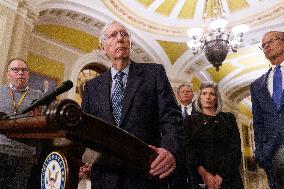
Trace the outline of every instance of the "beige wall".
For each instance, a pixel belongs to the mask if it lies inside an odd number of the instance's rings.
[[[7,60],[9,56],[9,51],[11,43],[11,39],[13,31],[16,13],[16,7],[11,7],[14,5],[12,5],[8,3],[3,3],[7,1],[1,1],[0,6],[0,44],[1,48],[0,53],[0,83],[3,83],[5,79],[5,69]],[[10,7],[6,7],[9,6],[10,5]]]

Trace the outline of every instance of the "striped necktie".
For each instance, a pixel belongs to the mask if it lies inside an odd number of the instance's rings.
[[[118,127],[120,123],[122,109],[123,105],[123,99],[124,95],[123,93],[124,89],[123,84],[123,80],[124,73],[122,72],[118,72],[115,76],[114,78],[115,82],[113,91],[112,96],[112,106],[114,118],[117,125]]]
[[[188,116],[187,109],[186,105],[184,108],[183,115],[182,115],[185,120],[186,116]]]
[[[279,64],[277,67],[276,65],[275,71],[273,77],[273,91],[272,98],[276,106],[278,111],[279,111],[281,107],[282,93],[282,78],[281,67]]]

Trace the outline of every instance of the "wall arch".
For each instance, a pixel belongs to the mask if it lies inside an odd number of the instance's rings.
[[[91,53],[87,54],[84,56],[83,56],[76,61],[75,62],[72,68],[70,79],[74,84],[74,85],[76,84],[79,72],[85,68],[94,64],[98,66],[101,66],[107,68],[107,69],[111,67],[111,63],[108,60],[100,51],[101,50],[96,50]],[[73,99],[75,98],[76,88],[77,87],[73,87],[70,91],[69,89],[68,95],[67,93],[68,98]]]

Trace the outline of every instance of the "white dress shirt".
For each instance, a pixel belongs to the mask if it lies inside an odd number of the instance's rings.
[[[275,70],[275,69],[277,65],[272,65],[272,69],[269,74],[268,76],[267,83],[267,87],[270,94],[272,97],[273,91],[273,78]],[[281,66],[282,80],[282,88],[283,90],[284,82],[284,61],[279,65]]]
[[[191,103],[185,107],[187,107],[187,114],[190,115],[191,115],[192,109],[192,103]],[[181,104],[182,115],[184,115],[184,108],[185,106]]]

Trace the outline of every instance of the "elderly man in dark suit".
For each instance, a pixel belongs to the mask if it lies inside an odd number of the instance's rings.
[[[176,164],[175,157],[179,147],[177,140],[177,127],[181,125],[182,121],[182,116],[177,104],[171,87],[164,69],[162,65],[154,64],[150,64],[136,63],[130,59],[130,53],[131,45],[130,34],[124,26],[116,22],[112,22],[102,29],[100,41],[103,53],[109,58],[112,63],[111,69],[86,83],[83,97],[82,106],[83,111],[91,114],[115,125],[137,137],[149,145],[158,155],[151,164],[150,174],[157,177],[157,180],[151,180],[142,176],[136,176],[132,173],[118,168],[106,167],[102,167],[98,165],[93,165],[92,170],[92,188],[114,189],[119,188],[152,189],[166,188],[165,178],[169,176],[176,168]]]
[[[255,141],[256,147],[255,154],[260,166],[264,168],[267,174],[270,188],[275,189],[284,189],[284,181],[280,179],[284,177],[280,173],[279,175],[278,166],[274,166],[272,162],[275,162],[275,155],[281,145],[284,144],[284,97],[283,93],[284,55],[284,32],[277,31],[273,31],[265,34],[262,40],[262,49],[267,59],[271,62],[272,66],[267,72],[251,84],[252,109],[253,113],[253,124],[255,135]]]

